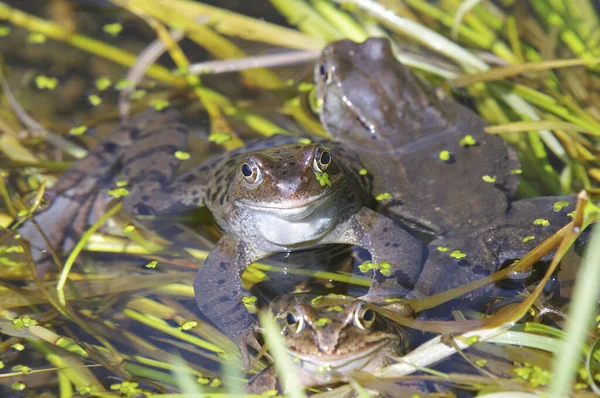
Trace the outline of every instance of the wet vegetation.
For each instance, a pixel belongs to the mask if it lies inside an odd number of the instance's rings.
[[[469,1],[451,0],[272,0],[195,2],[190,0],[34,1],[0,2],[0,52],[2,56],[2,92],[0,112],[0,340],[0,394],[4,397],[172,397],[245,394],[245,378],[235,345],[198,315],[190,281],[219,234],[205,213],[168,221],[169,228],[139,222],[122,213],[117,199],[128,192],[117,185],[108,192],[114,199],[65,257],[56,252],[53,264],[42,275],[31,260],[28,243],[15,237],[15,229],[44,203],[44,190],[55,183],[58,175],[129,115],[146,108],[176,107],[184,112],[193,132],[191,151],[179,153],[186,169],[203,161],[211,153],[234,149],[250,138],[277,133],[327,135],[313,112],[312,64],[325,44],[344,37],[360,42],[371,36],[388,36],[396,45],[398,58],[431,83],[478,111],[489,123],[488,134],[499,134],[516,148],[522,163],[519,198],[580,193],[572,222],[516,263],[485,279],[424,300],[407,302],[416,313],[431,309],[487,283],[498,283],[512,272],[528,270],[548,252],[558,247],[553,263],[507,297],[493,297],[486,314],[469,310],[452,312],[452,320],[435,322],[378,310],[404,327],[430,332],[431,342],[372,374],[357,374],[349,384],[308,391],[323,396],[386,394],[393,396],[449,396],[504,392],[501,397],[589,395],[600,393],[600,358],[596,304],[600,290],[600,233],[595,231],[583,260],[570,247],[582,230],[600,217],[600,209],[591,204],[600,181],[600,27],[599,10],[592,0]],[[254,264],[244,275],[245,288],[295,272],[327,284],[369,286],[370,279],[341,272],[303,271],[276,263]],[[261,317],[282,382],[296,373],[283,353],[278,331],[267,315]],[[258,358],[249,376],[261,371],[270,361]],[[426,383],[439,389],[433,394],[418,389]],[[301,389],[290,385],[289,396],[304,396]],[[548,281],[561,283],[560,289],[544,289]],[[247,297],[247,308],[254,310],[255,299]]]

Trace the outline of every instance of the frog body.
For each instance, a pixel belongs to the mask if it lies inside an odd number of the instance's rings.
[[[486,134],[483,130],[486,124],[483,119],[451,98],[439,95],[397,60],[387,39],[372,38],[360,44],[345,40],[332,43],[325,48],[315,68],[317,96],[321,103],[320,116],[323,125],[333,137],[355,151],[373,176],[373,191],[376,195],[386,193],[391,196],[383,202],[387,210],[401,218],[407,225],[439,235],[449,231],[464,230],[488,223],[504,213],[508,207],[508,201],[515,192],[518,178],[514,173],[520,166],[514,150],[499,137]]]
[[[370,177],[359,174],[363,166],[353,152],[337,142],[299,142],[299,137],[277,135],[249,143],[244,147],[208,160],[205,164],[182,175],[172,182],[157,180],[157,184],[139,184],[124,201],[125,210],[135,215],[162,215],[202,206],[209,208],[224,235],[211,251],[194,280],[196,300],[202,312],[237,343],[241,350],[244,361],[248,365],[247,345],[259,348],[254,333],[255,322],[242,303],[241,273],[252,263],[277,252],[287,252],[320,244],[350,244],[367,248],[375,263],[384,262],[388,268],[374,271],[372,285],[364,300],[384,302],[386,297],[404,295],[414,286],[422,267],[423,244],[393,220],[372,210],[374,204],[370,190]],[[137,172],[146,173],[145,169],[126,168],[124,173],[128,180],[138,181]],[[395,261],[399,251],[413,254],[401,262]]]
[[[502,266],[507,266],[519,259],[572,220],[572,216],[577,200],[576,196],[542,197],[520,200],[511,203],[510,208],[506,213],[486,225],[470,230],[438,237],[429,244],[427,259],[414,290],[407,297],[412,298],[423,298],[485,277],[497,271]],[[473,299],[489,295],[491,287],[489,286],[469,293],[464,299]],[[550,261],[554,252],[542,257],[541,261]],[[514,275],[519,278],[525,275]]]
[[[150,186],[155,180],[168,180],[179,164],[179,159],[171,155],[184,146],[188,136],[177,111],[170,109],[162,112],[149,111],[143,112],[123,124],[92,149],[87,156],[77,161],[63,174],[52,188],[45,191],[44,206],[37,211],[31,219],[27,220],[19,227],[18,233],[30,243],[32,260],[36,263],[38,272],[43,273],[51,266],[51,257],[44,239],[34,221],[44,233],[49,243],[58,253],[70,251],[88,226],[95,223],[107,204],[113,198],[106,193],[108,187],[115,187],[120,173],[126,168],[145,169],[147,173],[142,178]]]
[[[315,80],[322,124],[335,139],[355,151],[372,176],[372,190],[375,194],[386,191],[389,195],[380,209],[398,217],[404,225],[430,233],[435,238],[427,248],[426,260],[416,286],[408,297],[420,298],[444,291],[489,275],[510,260],[519,259],[545,239],[568,223],[576,201],[574,197],[551,197],[513,201],[521,166],[514,150],[499,137],[484,133],[485,122],[478,115],[448,97],[438,94],[397,60],[387,39],[371,38],[360,44],[345,40],[332,43],[325,48],[315,68]],[[479,289],[470,296],[482,296],[487,290]],[[567,203],[557,211],[552,210],[555,203]],[[404,252],[402,256],[409,258],[412,253]]]
[[[406,329],[383,317],[378,315],[361,300],[352,300],[332,299],[328,297],[318,298],[307,294],[283,296],[273,301],[268,308],[280,327],[286,348],[294,361],[297,376],[304,387],[320,386],[348,380],[353,372],[372,372],[380,368],[386,363],[389,356],[398,355],[404,351],[410,342]],[[249,383],[249,393],[261,393],[267,390],[278,389],[276,370],[272,367],[254,377]]]

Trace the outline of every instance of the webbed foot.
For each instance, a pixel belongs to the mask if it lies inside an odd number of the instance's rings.
[[[262,347],[258,341],[256,337],[259,332],[259,328],[257,324],[253,324],[247,328],[243,330],[239,333],[231,336],[232,339],[237,346],[240,351],[243,366],[246,371],[249,371],[251,368],[251,362],[248,347],[255,349],[258,353]]]
[[[421,272],[425,257],[425,249],[422,243],[408,232],[399,224],[393,220],[370,209],[363,207],[338,229],[344,231],[342,235],[334,237],[328,241],[335,243],[343,243],[356,245],[365,248],[371,253],[372,263],[368,268],[373,268],[373,280],[367,297],[381,297],[388,298],[405,296],[413,287]],[[361,269],[365,273],[368,269]]]
[[[229,235],[224,235],[210,253],[194,279],[194,291],[197,304],[205,316],[209,319],[225,334],[234,341],[240,350],[244,367],[248,370],[250,366],[248,347],[260,350],[261,346],[256,339],[257,325],[255,320],[245,307],[242,301],[243,295],[240,275],[249,264],[265,256],[265,253],[253,249],[248,245]]]

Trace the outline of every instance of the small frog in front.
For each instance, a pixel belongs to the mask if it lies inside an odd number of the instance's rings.
[[[364,301],[325,297],[319,297],[303,294],[301,295],[286,295],[273,301],[269,307],[272,314],[280,327],[286,348],[294,361],[297,376],[304,387],[321,386],[346,381],[355,372],[362,371],[372,373],[385,365],[388,361],[388,357],[401,355],[411,342],[406,330],[384,317],[377,315]],[[276,368],[270,367],[249,381],[249,393],[261,393],[267,390],[278,389]]]

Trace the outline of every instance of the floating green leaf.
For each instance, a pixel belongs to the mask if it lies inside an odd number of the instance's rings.
[[[0,26],[0,37],[4,37],[8,36],[11,32],[12,31],[10,27],[6,26]]]
[[[115,198],[119,198],[130,195],[129,194],[129,191],[125,188],[124,187],[120,187],[107,191],[108,195]]]
[[[82,135],[87,131],[88,127],[84,125],[80,125],[82,126],[77,126],[70,129],[69,132],[70,135],[78,136]]]
[[[461,259],[467,256],[467,255],[459,250],[454,250],[450,255],[450,257],[458,259]]]
[[[314,321],[313,322],[313,326],[318,327],[322,327],[326,326],[329,322],[329,319],[327,318],[320,318]]]
[[[100,105],[102,103],[102,99],[97,95],[96,94],[92,94],[88,96],[88,101],[89,101],[91,105],[96,106]]]
[[[27,38],[27,42],[33,44],[40,44],[46,42],[47,39],[45,35],[41,33],[35,32],[33,32],[29,34]]]
[[[135,100],[139,100],[144,98],[147,94],[146,90],[140,89],[134,91],[129,95],[130,99]]]
[[[215,133],[211,133],[208,137],[209,142],[214,142],[217,144],[221,144],[232,139],[232,137],[228,134],[224,133],[214,132]]]
[[[106,90],[111,86],[112,82],[108,77],[99,77],[96,81],[95,83],[98,90],[100,91],[104,91]]]
[[[392,199],[392,195],[391,194],[386,192],[387,193],[382,193],[376,196],[376,200],[379,201],[385,200],[388,199]]]
[[[177,159],[182,160],[186,160],[190,159],[191,156],[190,153],[182,151],[176,151],[175,154],[174,154]]]
[[[168,100],[162,99],[152,99],[150,104],[155,110],[160,111],[166,108],[170,105],[170,102]]]
[[[451,158],[451,154],[448,150],[444,150],[440,152],[439,155],[440,160],[444,161],[445,162],[449,161]]]
[[[121,32],[123,28],[123,26],[119,23],[110,23],[112,24],[107,24],[103,26],[103,31],[108,34],[114,36],[118,36]]]
[[[332,183],[330,179],[329,178],[328,173],[324,172],[315,172],[315,175],[321,186],[326,186],[324,185],[331,186],[332,186]]]
[[[465,135],[460,141],[460,145],[464,147],[473,146],[477,144],[477,142],[475,138],[471,135]]]
[[[35,78],[35,82],[38,89],[45,89],[52,90],[56,88],[58,84],[58,79],[54,77],[49,77],[41,75]]]
[[[570,203],[567,201],[558,201],[553,204],[553,209],[555,212],[559,212],[564,208],[568,206],[569,206]]]

